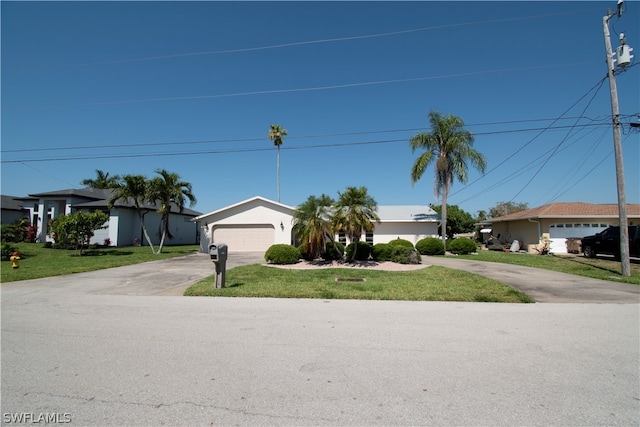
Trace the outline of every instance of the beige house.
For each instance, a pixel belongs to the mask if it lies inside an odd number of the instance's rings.
[[[265,252],[272,244],[293,244],[295,240],[293,230],[293,217],[295,208],[261,197],[257,196],[250,199],[193,218],[200,231],[200,251],[207,254],[209,244],[215,242],[228,244],[229,252]],[[363,233],[361,240],[371,244],[385,243],[398,238],[408,240],[415,244],[419,240],[425,237],[437,237],[440,215],[428,206],[414,205],[397,205],[395,206],[378,206],[378,215],[381,221],[374,224],[375,230],[370,233]],[[349,243],[343,233],[339,233],[335,238],[343,244]]]
[[[609,226],[619,224],[618,204],[593,204],[577,202],[560,202],[549,204],[504,216],[490,219],[482,223],[483,231],[491,228],[491,235],[498,238],[499,242],[508,247],[514,240],[518,240],[522,248],[532,253],[536,253],[535,248],[540,246],[540,238],[545,234],[551,241],[551,253],[567,253],[567,239],[577,239],[600,232]],[[629,224],[640,224],[640,204],[627,204],[627,215]]]

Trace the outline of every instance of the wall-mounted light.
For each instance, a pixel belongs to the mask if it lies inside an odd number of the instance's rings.
[[[280,226],[282,231],[284,231],[284,226],[282,221],[281,220]]]

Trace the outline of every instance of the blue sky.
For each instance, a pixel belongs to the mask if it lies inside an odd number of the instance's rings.
[[[418,153],[412,153],[408,141],[414,134],[428,130],[427,113],[432,110],[460,116],[475,136],[474,148],[486,155],[488,165],[484,177],[471,168],[468,184],[454,183],[449,201],[474,215],[502,201],[526,202],[532,207],[556,201],[617,203],[609,88],[606,76],[602,18],[617,2],[477,2],[2,2],[2,194],[18,196],[67,188],[81,188],[80,180],[95,177],[95,168],[114,174],[144,174],[150,177],[162,167],[191,182],[199,203],[193,208],[204,213],[259,195],[276,201],[276,149],[266,136],[271,123],[279,123],[290,132],[281,148],[281,202],[293,206],[322,193],[335,197],[348,186],[366,186],[378,204],[439,204],[433,193],[433,167],[413,186],[409,170]],[[639,67],[631,66],[617,77],[623,133],[627,203],[640,203],[640,134],[627,124],[638,121],[640,110]],[[640,52],[640,2],[627,2],[625,15],[611,19],[612,45],[618,46],[618,33],[625,32],[628,44]]]

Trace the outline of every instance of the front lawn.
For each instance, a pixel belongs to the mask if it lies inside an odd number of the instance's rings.
[[[477,254],[460,256],[460,258],[478,261],[498,262],[531,267],[605,280],[631,284],[640,285],[640,263],[636,260],[631,259],[631,277],[625,277],[620,274],[621,270],[620,261],[616,261],[613,257],[586,258],[581,255],[540,255],[516,253],[506,253],[498,251],[491,251],[481,250]]]
[[[502,283],[471,273],[434,266],[412,271],[385,271],[343,268],[300,270],[277,268],[255,264],[248,266],[236,267],[226,272],[226,288],[216,289],[214,285],[215,274],[193,285],[186,290],[184,295],[191,296],[300,298],[340,299],[386,300],[507,302],[511,303],[534,302],[530,297]],[[367,281],[349,281],[358,278]],[[346,280],[336,282],[337,278]]]
[[[77,251],[71,250],[45,248],[43,243],[12,243],[20,252],[22,258],[18,269],[12,269],[10,261],[1,261],[0,279],[2,283],[91,271],[134,264],[186,255],[197,252],[200,248],[196,245],[176,246],[165,246],[162,253],[157,255],[152,254],[149,246],[139,247],[123,247],[119,248],[109,247],[85,250],[82,256],[78,256]]]

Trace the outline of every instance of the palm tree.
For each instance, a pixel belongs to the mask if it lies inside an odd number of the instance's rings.
[[[280,145],[282,145],[285,136],[287,136],[287,130],[282,128],[279,124],[272,124],[268,133],[268,137],[274,144],[277,148],[277,201],[280,202],[280,176],[279,172],[280,166]]]
[[[128,175],[123,176],[117,183],[111,196],[108,201],[108,205],[110,209],[115,205],[117,201],[122,201],[126,203],[132,202],[138,214],[144,236],[154,254],[155,250],[147,231],[144,221],[144,217],[143,206],[148,198],[149,182],[145,176],[141,175]]]
[[[148,199],[153,202],[159,204],[158,211],[161,216],[161,223],[162,235],[159,247],[157,253],[161,253],[164,242],[166,237],[172,238],[169,228],[169,218],[173,204],[177,207],[179,212],[183,212],[187,198],[191,206],[196,203],[196,198],[192,191],[192,185],[186,181],[182,181],[180,176],[176,173],[169,172],[164,169],[159,169],[154,171],[161,176],[151,179]]]
[[[120,177],[117,175],[112,176],[107,172],[103,172],[102,170],[96,169],[96,179],[85,179],[81,181],[81,185],[85,185],[91,188],[102,189],[107,189],[119,185],[119,181]]]
[[[377,214],[377,204],[373,198],[368,193],[366,187],[347,187],[344,193],[338,193],[339,197],[335,207],[335,211],[333,220],[334,226],[337,231],[343,231],[350,241],[356,245],[360,240],[363,231],[371,232],[375,229],[373,221],[379,222],[380,220]],[[356,253],[354,249],[352,259],[355,259]]]
[[[412,185],[417,182],[431,163],[435,163],[434,193],[437,201],[442,195],[442,230],[446,230],[447,208],[447,200],[450,188],[455,178],[462,183],[466,183],[468,179],[467,170],[469,162],[484,174],[486,163],[484,156],[472,147],[474,138],[470,131],[464,129],[464,123],[461,118],[451,115],[443,116],[440,112],[431,111],[428,116],[431,127],[430,132],[420,133],[412,137],[409,142],[413,152],[418,149],[425,150],[414,162],[411,172]],[[442,232],[442,240],[446,249],[446,233]]]
[[[293,228],[297,239],[302,245],[306,253],[313,259],[319,257],[325,249],[328,240],[333,240],[332,213],[332,207],[334,200],[323,193],[320,197],[309,196],[307,201],[297,207],[293,214]]]

